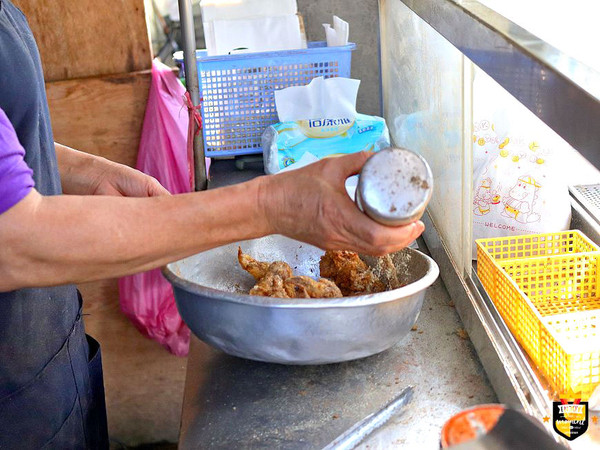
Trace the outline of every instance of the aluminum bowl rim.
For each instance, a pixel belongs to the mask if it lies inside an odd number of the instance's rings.
[[[337,307],[343,308],[352,307],[361,307],[401,300],[422,292],[434,283],[439,275],[439,268],[432,258],[417,250],[407,247],[408,252],[416,253],[426,261],[428,266],[425,274],[417,280],[405,286],[395,289],[378,293],[338,298],[304,299],[293,299],[266,297],[225,291],[197,284],[177,275],[170,267],[178,261],[163,266],[161,270],[164,277],[174,286],[190,293],[212,299],[251,306],[274,308],[284,308],[315,309]]]

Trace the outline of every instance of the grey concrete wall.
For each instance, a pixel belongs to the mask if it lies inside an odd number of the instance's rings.
[[[325,40],[325,34],[322,23],[332,23],[332,16],[336,15],[349,23],[350,34],[349,40],[357,44],[357,49],[353,52],[352,61],[352,78],[361,80],[357,103],[357,112],[375,115],[381,115],[381,100],[379,44],[378,0],[297,0],[298,11],[303,15],[308,41]]]

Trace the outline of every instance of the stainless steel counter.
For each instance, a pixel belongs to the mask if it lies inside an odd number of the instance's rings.
[[[362,418],[377,410],[409,384],[415,386],[415,395],[405,414],[393,420],[363,444],[364,448],[438,448],[440,430],[445,420],[460,410],[476,404],[495,402],[496,397],[490,386],[469,340],[459,332],[462,327],[442,281],[438,280],[427,292],[416,330],[391,349],[375,356],[351,362],[321,366],[287,366],[255,362],[228,356],[193,338],[189,355],[183,407],[180,449],[199,448],[276,448],[280,449],[321,448]],[[230,162],[213,166],[213,185],[229,184],[218,180]],[[227,180],[241,181],[248,175],[245,171],[225,176]]]
[[[417,329],[391,349],[375,356],[352,362],[320,366],[287,366],[255,362],[228,356],[211,348],[194,338],[190,349],[184,398],[180,444],[181,449],[204,448],[222,449],[241,448],[275,448],[282,449],[321,448],[359,420],[380,408],[407,385],[415,385],[415,395],[405,414],[394,420],[371,437],[364,448],[439,448],[439,430],[446,419],[458,411],[475,404],[495,402],[496,398],[479,363],[469,340],[462,339],[457,332],[461,325],[442,282],[438,280],[427,292],[423,309],[417,323]]]
[[[193,337],[188,362],[179,446],[183,449],[277,448],[284,449],[321,448],[359,420],[376,411],[408,385],[416,387],[413,400],[403,415],[391,421],[362,444],[364,448],[438,448],[440,427],[452,414],[473,405],[498,401],[469,341],[459,330],[463,328],[442,281],[438,279],[427,292],[416,330],[388,351],[358,361],[320,366],[288,366],[255,362],[224,355]],[[261,174],[261,168],[249,166],[247,170],[236,172],[233,161],[215,161],[211,170],[210,188],[243,181]]]

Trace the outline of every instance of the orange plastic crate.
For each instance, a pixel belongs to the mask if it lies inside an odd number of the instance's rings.
[[[478,262],[478,274],[484,286],[510,330],[558,394],[573,392],[589,395],[600,382],[598,371],[600,366],[600,339],[590,339],[596,329],[600,329],[600,297],[598,264],[600,255],[600,249],[577,229],[563,232],[477,240]],[[585,324],[585,328],[577,327],[577,320]],[[578,350],[578,343],[582,343],[586,346]]]

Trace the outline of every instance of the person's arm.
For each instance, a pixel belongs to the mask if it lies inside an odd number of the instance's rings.
[[[347,249],[375,255],[380,255],[401,249],[417,238],[423,230],[423,223],[417,222],[404,227],[387,227],[377,224],[360,212],[345,191],[344,182],[347,177],[358,172],[368,157],[364,152],[339,158],[323,160],[302,169],[278,175],[260,177],[249,182],[224,188],[188,194],[142,198],[130,198],[106,196],[42,196],[34,190],[17,204],[0,216],[0,291],[32,286],[44,286],[81,282],[124,275],[154,268],[204,250],[232,242],[278,233],[327,249]]]
[[[142,198],[131,198],[107,196],[42,196],[35,191],[30,192],[22,201],[0,216],[0,291],[29,286],[44,286],[86,281],[124,275],[153,268],[194,253],[237,239],[245,239],[266,234],[269,230],[263,215],[257,211],[258,181],[244,185],[195,194]]]
[[[70,148],[55,142],[55,146],[63,193],[81,195],[114,195],[119,196],[142,197],[161,195],[168,195],[169,193],[157,180],[133,168],[93,155]]]

